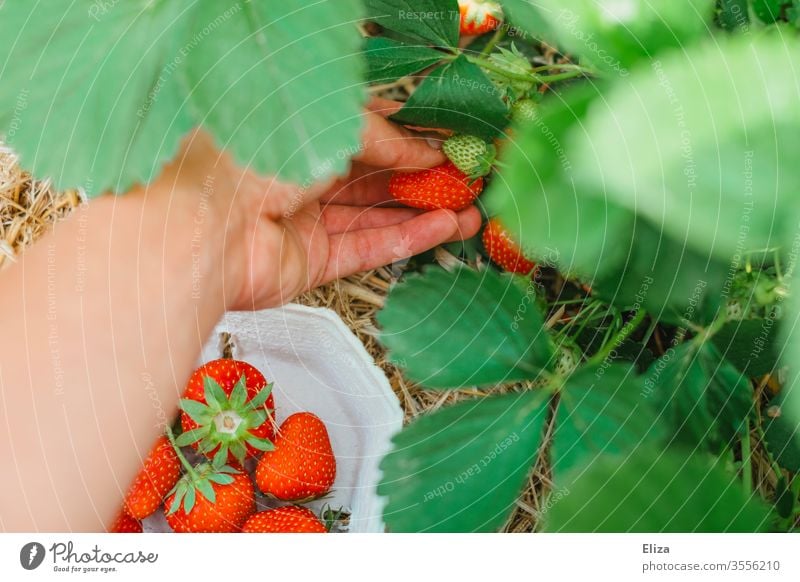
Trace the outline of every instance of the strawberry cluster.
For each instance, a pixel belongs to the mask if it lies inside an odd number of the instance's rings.
[[[142,532],[141,520],[163,508],[168,523],[174,532],[323,533],[329,529],[312,511],[297,504],[316,499],[330,492],[336,476],[336,463],[326,427],[318,417],[309,412],[299,412],[288,417],[276,431],[275,410],[272,386],[256,368],[245,362],[222,358],[201,366],[191,376],[181,401],[180,433],[176,438],[170,429],[156,442],[127,493],[122,509],[109,531],[119,533]],[[289,503],[266,511],[256,512],[256,489],[276,503]],[[189,462],[181,447],[191,447],[203,461],[195,464]]]

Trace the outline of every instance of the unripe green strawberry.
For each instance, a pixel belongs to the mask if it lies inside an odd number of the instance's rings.
[[[531,99],[521,99],[514,103],[511,108],[511,120],[519,124],[526,124],[536,120],[538,105]]]
[[[471,135],[459,134],[451,137],[445,141],[442,147],[443,151],[450,161],[462,172],[472,179],[488,174],[494,161],[496,153],[494,145],[486,143],[483,139]]]

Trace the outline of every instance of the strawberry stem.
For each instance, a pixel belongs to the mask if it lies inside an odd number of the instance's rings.
[[[185,457],[175,441],[175,437],[171,427],[167,426],[166,429],[166,433],[171,445],[180,461],[183,466],[191,477],[193,481],[197,479],[197,475],[192,466]]]

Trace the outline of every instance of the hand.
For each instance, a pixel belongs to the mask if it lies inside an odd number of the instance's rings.
[[[218,153],[205,134],[196,134],[181,163],[182,169],[196,176],[208,172],[208,167],[222,168],[223,179],[214,178],[214,189],[229,188],[234,191],[222,213],[229,215],[224,269],[226,276],[226,303],[229,309],[241,310],[274,307],[288,302],[303,292],[330,281],[412,256],[445,242],[471,237],[478,231],[481,219],[477,208],[471,207],[458,213],[449,210],[425,211],[394,206],[387,190],[389,178],[395,169],[415,170],[435,166],[445,161],[443,154],[429,145],[424,137],[393,124],[384,118],[399,106],[391,102],[375,100],[367,111],[362,149],[354,159],[348,175],[305,190],[270,179],[259,178],[249,171],[237,169],[227,155]]]

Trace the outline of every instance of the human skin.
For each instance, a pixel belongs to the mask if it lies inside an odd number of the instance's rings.
[[[420,169],[444,162],[442,155],[422,138],[383,119],[396,106],[375,100],[365,114],[364,145],[347,176],[303,190],[240,168],[201,131],[188,136],[181,153],[153,183],[118,197],[103,196],[84,206],[46,235],[0,277],[0,301],[4,310],[0,352],[0,455],[4,476],[0,506],[0,531],[104,531],[121,507],[122,498],[151,445],[177,411],[177,402],[202,346],[224,311],[275,307],[320,284],[427,250],[443,242],[473,236],[481,225],[478,210],[424,212],[387,206],[390,169]]]

